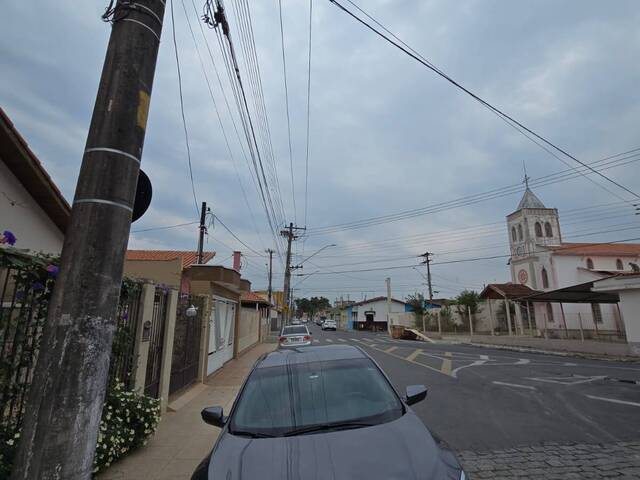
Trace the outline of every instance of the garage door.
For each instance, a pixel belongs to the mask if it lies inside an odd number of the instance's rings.
[[[228,361],[233,358],[235,318],[237,306],[236,302],[228,299],[220,298],[215,298],[213,308],[210,315],[209,322],[209,346],[207,372],[208,375],[213,373]]]

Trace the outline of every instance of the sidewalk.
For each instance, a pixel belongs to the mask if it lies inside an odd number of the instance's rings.
[[[164,414],[157,431],[146,446],[130,454],[109,468],[98,476],[99,480],[130,480],[142,478],[153,480],[178,480],[189,479],[195,468],[211,449],[219,432],[218,428],[206,424],[201,420],[200,412],[204,407],[220,405],[228,412],[242,383],[258,357],[264,353],[276,349],[276,344],[260,344],[245,353],[239,358],[231,361],[207,380],[206,384],[197,384],[169,405],[169,411]]]

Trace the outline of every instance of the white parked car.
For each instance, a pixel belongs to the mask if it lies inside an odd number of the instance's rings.
[[[292,325],[283,327],[279,340],[279,347],[298,347],[311,345],[312,341],[311,334],[306,326],[302,325]]]
[[[326,330],[331,330],[336,331],[337,329],[336,321],[328,319],[322,323],[322,327],[321,327],[323,331]]]

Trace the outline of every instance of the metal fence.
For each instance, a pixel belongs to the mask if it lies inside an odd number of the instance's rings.
[[[165,321],[168,299],[168,291],[161,288],[156,288],[154,300],[154,304],[149,336],[149,347],[147,365],[145,380],[145,394],[155,398],[159,398],[159,387],[161,372],[161,368],[165,330]]]
[[[44,327],[47,317],[50,296],[54,285],[57,269],[51,258],[45,256],[31,255],[18,251],[0,249],[0,428],[18,429],[22,423],[28,394],[37,360]],[[131,281],[125,281],[121,301],[118,307],[116,318],[117,326],[110,368],[110,379],[124,382],[126,386],[131,386],[131,374],[135,361],[134,354],[135,334],[140,315],[140,305],[141,285]]]

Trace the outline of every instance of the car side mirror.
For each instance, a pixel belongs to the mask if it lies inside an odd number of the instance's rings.
[[[423,385],[411,385],[406,387],[406,394],[405,401],[408,405],[412,405],[421,401],[425,399],[427,394],[427,388]]]
[[[225,425],[227,419],[223,416],[223,408],[218,406],[213,407],[209,407],[205,408],[201,411],[201,416],[204,422],[211,425],[221,428]]]

